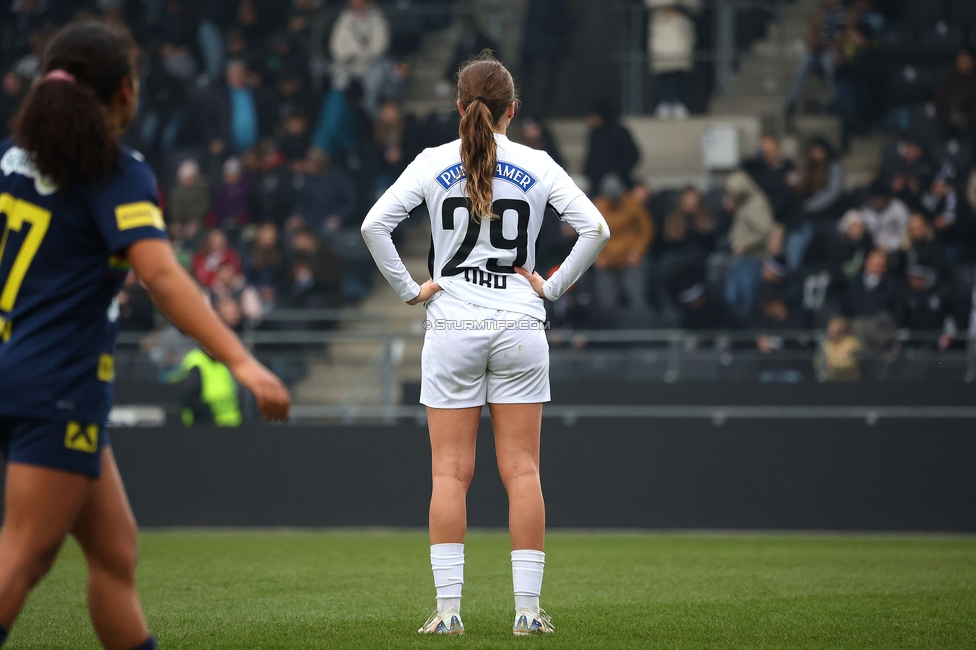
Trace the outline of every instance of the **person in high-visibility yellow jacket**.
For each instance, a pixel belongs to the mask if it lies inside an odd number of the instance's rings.
[[[229,370],[225,365],[213,359],[200,349],[194,349],[185,356],[181,364],[184,389],[182,404],[182,420],[185,425],[190,426],[196,424],[213,424],[230,427],[240,426],[242,419],[238,395],[238,387]]]

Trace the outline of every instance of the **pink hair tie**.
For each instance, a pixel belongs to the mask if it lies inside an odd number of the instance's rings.
[[[76,77],[63,69],[54,69],[49,72],[43,77],[43,81],[54,80],[63,81],[71,83],[75,82]]]

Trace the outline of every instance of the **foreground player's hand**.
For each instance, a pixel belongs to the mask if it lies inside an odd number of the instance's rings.
[[[546,280],[537,272],[530,273],[523,268],[519,267],[515,267],[515,271],[522,276],[527,279],[530,284],[535,291],[539,295],[544,299],[547,299],[542,288]]]
[[[280,379],[265,367],[251,357],[239,366],[231,368],[232,373],[237,381],[249,389],[255,396],[258,410],[264,419],[271,422],[288,420],[291,401],[290,395]]]
[[[432,296],[443,289],[432,279],[430,279],[421,286],[419,295],[415,298],[407,302],[408,305],[415,305],[424,303]]]

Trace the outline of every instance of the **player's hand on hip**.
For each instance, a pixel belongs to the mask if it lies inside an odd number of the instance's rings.
[[[530,284],[535,291],[539,295],[544,299],[547,299],[542,288],[546,280],[537,272],[530,273],[523,268],[519,267],[515,267],[515,271],[520,275],[527,279]]]
[[[443,289],[432,279],[430,279],[420,286],[420,292],[417,297],[407,302],[408,305],[415,305],[424,303],[436,293]]]
[[[288,391],[279,378],[255,359],[251,358],[239,365],[230,369],[237,381],[249,389],[255,396],[258,410],[264,419],[274,422],[288,420],[291,398]]]

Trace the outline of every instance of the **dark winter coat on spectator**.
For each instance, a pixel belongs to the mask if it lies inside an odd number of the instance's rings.
[[[681,306],[680,329],[702,330],[736,329],[742,326],[734,312],[723,299],[704,289],[704,293],[701,298],[693,303]]]
[[[885,275],[876,287],[869,287],[865,282],[863,273],[849,285],[847,294],[846,309],[847,314],[853,318],[860,318],[873,317],[885,311],[893,316],[898,313],[898,303],[900,288],[889,275]]]
[[[934,282],[931,286],[921,291],[915,291],[906,284],[902,286],[897,312],[895,315],[896,321],[900,327],[908,328],[914,330],[942,330],[946,316],[950,313],[950,301],[942,283]]]
[[[616,174],[628,187],[632,185],[631,175],[640,158],[639,150],[627,128],[616,120],[607,117],[604,126],[590,130],[587,157],[583,171],[590,183],[591,192],[596,194],[604,177],[610,174]]]
[[[526,13],[522,50],[523,60],[530,62],[537,59],[554,60],[562,58],[567,52],[569,46],[570,24],[566,0],[530,0]]]
[[[185,186],[178,184],[172,189],[168,198],[167,206],[170,222],[183,224],[194,222],[203,222],[210,209],[210,202],[209,189],[206,182],[200,181],[190,186]]]
[[[799,302],[787,280],[783,280],[778,283],[763,282],[759,287],[749,322],[749,326],[754,329],[760,330],[801,328],[805,325]]]
[[[297,253],[291,263],[291,273],[280,302],[284,306],[299,308],[332,308],[342,306],[341,283],[341,269],[339,257],[327,246],[321,245],[314,253]]]
[[[946,136],[956,134],[976,135],[976,71],[964,75],[954,68],[947,78],[936,88],[935,102],[937,123],[941,133]]]
[[[242,176],[237,182],[231,185],[222,185],[216,192],[212,206],[213,222],[209,226],[225,227],[229,226],[236,227],[249,221],[250,205],[250,182],[246,176]]]
[[[799,200],[788,181],[789,175],[795,171],[795,166],[792,160],[782,158],[779,165],[775,167],[771,166],[760,154],[753,158],[744,162],[741,167],[749,173],[765,194],[773,210],[774,218],[777,222],[783,224],[789,231],[799,227]]]
[[[350,225],[356,209],[357,201],[356,185],[354,179],[342,169],[334,168],[322,176],[307,174],[295,179],[296,201],[292,213],[304,218],[305,226],[321,235],[324,222],[327,217],[336,216],[342,220],[344,227]]]
[[[295,202],[295,193],[292,176],[287,167],[279,163],[277,166],[260,173],[254,178],[249,205],[250,207],[251,220],[256,223],[274,223],[281,228],[290,214]]]

